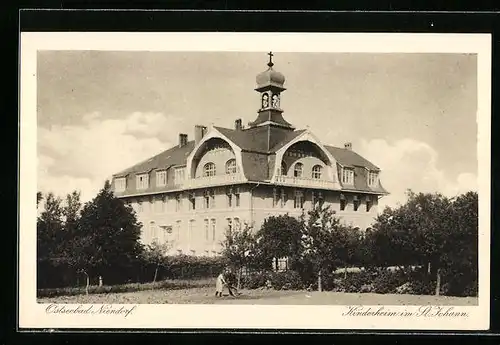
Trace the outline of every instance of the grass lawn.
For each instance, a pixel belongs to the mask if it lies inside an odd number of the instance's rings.
[[[55,297],[38,299],[39,303],[98,304],[256,304],[279,305],[439,305],[474,306],[478,304],[478,299],[474,297],[456,297],[387,294],[323,292],[289,291],[259,290],[241,290],[241,295],[235,298],[226,294],[221,298],[215,298],[213,287],[196,287],[187,289],[177,290],[160,289],[141,291],[118,293],[97,294]]]

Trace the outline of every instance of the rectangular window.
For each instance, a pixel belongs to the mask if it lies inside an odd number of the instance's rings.
[[[162,196],[161,199],[161,211],[162,213],[166,212],[167,208],[167,198],[166,196]]]
[[[273,188],[273,207],[276,207],[278,204],[279,198],[278,193],[276,188]]]
[[[122,177],[124,178],[119,178],[115,179],[115,191],[117,192],[121,192],[125,191],[126,187],[126,178]]]
[[[347,206],[347,202],[346,198],[342,193],[340,196],[340,209],[341,211],[345,210],[346,204]]]
[[[207,258],[209,256],[209,252],[210,251],[206,250],[205,249],[204,254]]]
[[[145,173],[147,174],[141,174],[136,176],[136,188],[139,190],[143,190],[148,188],[149,186],[149,174]]]
[[[353,198],[353,205],[354,211],[358,211],[358,209],[360,205],[360,200],[358,196],[356,194]]]
[[[240,205],[240,191],[239,187],[236,187],[234,192],[235,200],[235,207],[239,207]]]
[[[181,229],[181,225],[182,225],[180,220],[179,219],[176,223],[176,240],[179,241],[180,239],[180,235],[182,230]]]
[[[378,173],[376,172],[369,172],[368,177],[368,185],[372,187],[376,186],[378,183]]]
[[[212,240],[215,241],[216,239],[216,221],[215,219],[211,219],[212,236]]]
[[[195,192],[191,192],[193,193],[189,193],[189,206],[190,210],[195,210],[196,208],[196,197]]]
[[[214,208],[215,206],[215,192],[212,188],[212,190],[206,190],[204,193],[204,204],[206,209]]]
[[[182,183],[185,179],[185,168],[183,167],[179,168],[176,168],[174,174],[174,183],[175,185],[182,184]]]
[[[367,196],[366,199],[366,212],[369,212],[371,208],[373,205],[373,201],[371,197],[369,196]]]
[[[209,239],[209,220],[207,219],[204,220],[204,224],[205,240],[208,241]]]
[[[195,235],[196,228],[195,230],[196,225],[195,220],[191,220],[189,221],[188,236],[188,243],[191,244]]]
[[[182,202],[181,195],[180,193],[175,196],[176,202],[176,210],[177,212],[181,211],[182,206]]]
[[[138,204],[138,212],[144,212],[143,202],[141,201],[139,201]]]
[[[154,208],[156,213],[161,213],[163,210],[163,198],[161,197],[157,197],[155,200],[154,204],[155,206]]]
[[[342,173],[342,183],[345,184],[350,184],[350,185],[354,184],[354,170],[350,168],[343,168]]]
[[[227,202],[227,207],[230,208],[231,208],[233,203],[232,200],[233,202],[233,197],[232,188],[228,188],[226,192]]]
[[[159,187],[166,186],[167,182],[167,173],[164,169],[163,171],[157,171],[156,174],[156,185]]]
[[[301,191],[296,191],[295,194],[294,204],[294,208],[303,208],[304,201],[303,192]]]
[[[281,189],[281,206],[282,208],[286,206],[287,198],[287,197],[286,193],[284,189]]]

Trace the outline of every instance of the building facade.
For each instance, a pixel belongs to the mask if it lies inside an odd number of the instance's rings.
[[[241,119],[236,119],[234,128],[194,126],[194,140],[188,141],[188,134],[180,133],[178,145],[114,175],[112,184],[115,195],[133,207],[143,227],[141,239],[146,244],[156,241],[172,243],[170,254],[180,254],[214,256],[220,253],[221,243],[227,230],[238,229],[246,223],[253,225],[254,229],[259,229],[265,218],[274,215],[286,214],[298,216],[318,203],[329,205],[346,224],[365,229],[371,225],[376,215],[379,198],[387,194],[380,181],[380,169],[366,159],[354,152],[350,143],[337,147],[324,144],[308,129],[296,129],[284,119],[280,101],[281,94],[284,90],[285,77],[273,68],[271,53],[268,69],[257,75],[255,89],[260,95],[260,105],[256,120],[243,127]]]

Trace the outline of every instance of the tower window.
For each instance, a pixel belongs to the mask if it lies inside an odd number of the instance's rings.
[[[322,167],[319,165],[314,165],[312,169],[312,178],[315,179],[321,179],[321,177]]]
[[[234,174],[237,172],[237,168],[236,161],[235,159],[231,159],[226,162],[226,174]]]
[[[264,108],[264,109],[269,107],[269,95],[267,93],[263,93],[262,96],[262,108]]]
[[[216,167],[214,163],[210,162],[206,164],[205,163],[203,170],[203,176],[206,177],[211,176],[215,176],[216,172]]]
[[[302,177],[303,165],[302,163],[296,163],[294,167],[294,177]]]

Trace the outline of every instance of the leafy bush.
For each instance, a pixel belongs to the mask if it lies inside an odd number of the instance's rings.
[[[241,281],[242,287],[243,287],[247,289],[257,289],[266,286],[267,279],[271,281],[272,276],[272,272],[268,271],[261,271],[259,272],[253,272],[249,274],[242,277],[242,283]]]
[[[274,272],[271,276],[271,283],[274,289],[279,290],[296,290],[303,289],[304,285],[299,274],[294,271],[285,271],[283,272]]]
[[[395,293],[397,288],[402,285],[408,282],[408,276],[405,271],[400,270],[394,271],[384,270],[380,270],[373,280],[374,292],[382,294],[391,293]]]
[[[265,287],[268,280],[270,282],[273,289],[278,290],[299,290],[304,288],[304,284],[298,272],[292,271],[277,272],[267,271],[260,271],[251,273],[243,277],[242,282],[242,287],[249,289],[255,289]]]

